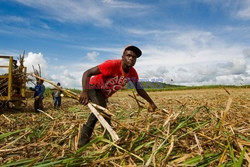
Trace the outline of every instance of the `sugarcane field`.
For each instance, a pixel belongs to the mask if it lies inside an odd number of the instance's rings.
[[[53,166],[120,167],[118,166],[134,167],[138,166],[145,167],[205,166],[238,167],[242,166],[246,167],[250,166],[250,86],[228,87],[220,86],[212,88],[182,89],[170,90],[156,90],[152,89],[148,91],[157,106],[156,110],[152,112],[145,100],[138,96],[134,89],[125,89],[117,92],[107,100],[107,109],[90,102],[86,105],[79,104],[80,91],[75,92],[58,87],[55,83],[42,77],[41,73],[42,69],[34,67],[33,73],[27,73],[26,68],[23,64],[24,54],[19,57],[20,66],[12,69],[13,57],[0,56],[10,61],[8,65],[0,66],[7,69],[7,73],[1,74],[0,80],[0,167],[21,166],[32,166],[36,167]],[[52,86],[46,90],[43,102],[45,109],[34,112],[34,103],[33,92],[25,85],[29,82],[35,83],[39,78]],[[89,143],[79,148],[78,145],[82,124],[87,121],[88,117],[91,112],[99,119]],[[52,88],[62,90],[62,105],[58,108],[54,108],[51,93]],[[104,119],[107,115],[111,117],[111,124],[107,123]]]

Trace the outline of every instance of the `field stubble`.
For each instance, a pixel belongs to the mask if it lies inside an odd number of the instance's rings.
[[[135,100],[128,96],[128,94],[132,95],[132,91],[123,91],[119,92],[109,99],[108,106],[109,111],[114,114],[112,124],[120,139],[116,144],[103,137],[103,129],[99,123],[97,124],[92,137],[92,141],[84,147],[77,149],[77,143],[81,125],[86,122],[89,114],[89,109],[85,106],[80,105],[77,101],[67,98],[63,98],[62,108],[54,111],[51,97],[47,97],[44,102],[45,106],[45,110],[53,119],[42,113],[37,114],[33,112],[33,99],[29,99],[27,107],[21,111],[2,111],[0,122],[0,164],[3,166],[71,166],[221,166],[249,166],[250,160],[250,97],[249,88],[234,88],[226,90],[220,89],[209,89],[155,92],[149,92],[149,94],[159,108],[156,112],[147,112],[147,104],[139,109]],[[142,98],[138,97],[138,99],[145,102]]]

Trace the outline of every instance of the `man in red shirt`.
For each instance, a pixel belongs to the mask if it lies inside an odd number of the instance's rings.
[[[116,60],[108,60],[103,63],[88,70],[83,73],[82,80],[82,91],[80,97],[79,102],[86,105],[90,99],[94,103],[106,108],[106,100],[113,94],[124,86],[125,86],[127,82],[131,81],[135,87],[139,95],[147,101],[150,105],[151,110],[153,111],[157,108],[155,104],[143,88],[141,88],[138,82],[139,79],[136,70],[132,67],[135,65],[136,61],[142,54],[141,50],[138,47],[129,45],[125,48],[123,52],[122,59]],[[78,147],[81,147],[89,142],[91,136],[96,123],[97,119],[93,113],[91,113],[86,124],[83,126],[80,138],[78,143]],[[105,118],[107,122],[110,123],[110,119]]]

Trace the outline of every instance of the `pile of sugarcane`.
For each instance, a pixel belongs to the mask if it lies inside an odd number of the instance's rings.
[[[8,93],[8,79],[4,78],[0,78],[0,96],[6,96],[8,95],[7,91]]]
[[[12,85],[11,83],[12,89],[12,95],[16,93],[20,93],[19,90],[27,81],[28,80],[25,73],[26,73],[23,63],[24,63],[24,57],[25,51],[22,56],[21,54],[19,57],[19,61],[20,65],[16,68],[12,68]],[[0,78],[0,96],[7,96],[8,94],[8,86],[9,78]],[[2,74],[7,76],[10,74],[6,73],[8,74]]]

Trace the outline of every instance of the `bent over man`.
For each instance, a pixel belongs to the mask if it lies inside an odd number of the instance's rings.
[[[123,52],[122,59],[114,60],[108,60],[103,63],[88,70],[83,73],[82,80],[82,91],[80,97],[79,102],[85,105],[91,100],[94,103],[106,108],[107,107],[106,100],[116,92],[126,85],[127,82],[131,81],[134,85],[136,89],[138,94],[143,98],[150,104],[150,108],[154,111],[157,108],[155,104],[149,96],[145,91],[145,90],[141,88],[138,82],[139,78],[137,73],[133,66],[135,65],[136,61],[142,54],[141,50],[135,46],[127,46]],[[89,142],[94,128],[97,121],[97,119],[93,113],[91,113],[87,121],[83,126],[78,144],[78,147],[81,147]],[[105,118],[107,122],[111,123],[109,118]]]

